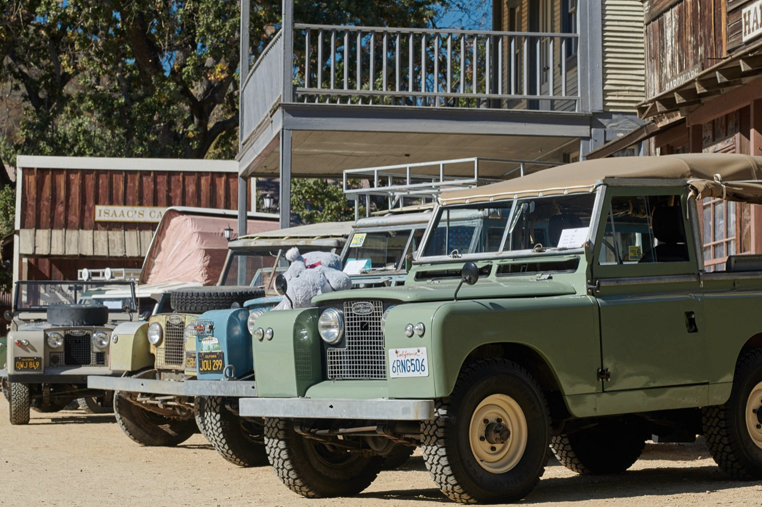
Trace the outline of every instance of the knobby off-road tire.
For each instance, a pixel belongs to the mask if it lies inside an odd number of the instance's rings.
[[[108,321],[109,311],[106,306],[97,304],[90,305],[72,304],[50,305],[47,308],[47,322],[52,325],[57,326],[99,326],[104,324]]]
[[[194,418],[199,431],[203,435],[205,439],[211,443],[210,438],[206,430],[206,423],[204,417],[204,406],[206,402],[206,397],[194,397]]]
[[[721,469],[733,478],[739,480],[757,480],[762,478],[762,349],[750,349],[742,353],[737,363],[731,395],[728,401],[723,405],[702,408],[702,420],[707,446],[714,459]]]
[[[30,419],[31,395],[29,385],[12,382],[9,383],[10,399],[10,421],[12,425],[24,425],[28,424]]]
[[[551,448],[558,461],[567,468],[579,474],[616,474],[624,472],[632,466],[642,454],[647,437],[615,421],[605,421],[597,426],[567,435],[554,436],[551,441]]]
[[[173,291],[170,296],[172,309],[180,313],[201,314],[208,311],[231,308],[235,304],[242,306],[248,300],[264,297],[265,293],[263,289],[245,286],[241,287],[214,286],[212,287],[203,287]]]
[[[383,460],[382,469],[386,471],[395,470],[409,460],[416,448],[401,444],[395,444],[391,451],[387,454],[382,456]]]
[[[130,439],[143,446],[176,446],[190,438],[197,430],[195,420],[175,420],[151,412],[131,402],[118,391],[114,393],[114,412],[118,425]]]
[[[201,408],[203,412],[203,419],[210,443],[225,460],[240,467],[256,467],[268,465],[268,459],[264,444],[263,425],[250,420],[242,419],[229,410],[225,405],[225,399],[221,397],[208,397]]]
[[[294,431],[294,421],[281,419],[265,418],[265,445],[270,463],[283,483],[294,492],[308,498],[353,496],[358,494],[369,486],[377,476],[381,469],[383,461],[380,456],[370,456],[338,450],[333,450],[318,442],[304,437]]]
[[[438,401],[434,420],[422,422],[424,462],[431,476],[445,495],[452,500],[461,503],[517,502],[531,492],[543,474],[548,455],[550,420],[546,399],[539,385],[525,369],[513,362],[499,359],[486,359],[468,363],[461,372],[450,399]]]
[[[77,401],[79,408],[87,414],[93,415],[100,414],[110,414],[114,412],[113,406],[108,406],[104,405],[102,401],[100,401],[95,397],[88,397],[86,398],[79,398]]]

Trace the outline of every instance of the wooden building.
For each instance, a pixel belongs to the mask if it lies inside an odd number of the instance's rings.
[[[242,2],[239,174],[243,177],[280,177],[281,226],[289,226],[290,177],[340,177],[342,170],[474,157],[510,160],[527,168],[532,161],[564,163],[584,158],[590,152],[642,125],[635,108],[645,97],[643,33],[644,7],[640,0],[493,0],[493,30],[464,30],[448,28],[375,27],[305,24],[294,18],[294,0],[282,0],[282,26],[254,61],[249,41],[250,0]],[[503,178],[509,172],[501,171],[484,177]]]
[[[233,161],[127,159],[19,156],[17,160],[17,179],[16,228],[14,242],[14,280],[47,280],[76,279],[78,269],[140,268],[156,227],[165,209],[171,206],[182,206],[236,210],[238,201],[238,163]]]
[[[647,140],[649,154],[694,153],[736,153],[762,155],[762,63],[762,0],[653,0],[644,2],[646,19],[646,100],[637,106],[640,117],[649,121],[643,127],[591,154],[592,157],[608,156],[628,146]],[[745,204],[704,201],[702,207],[704,258],[707,269],[722,269],[729,254],[762,253],[762,207]]]

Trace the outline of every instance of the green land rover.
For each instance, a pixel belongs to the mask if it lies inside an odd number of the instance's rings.
[[[429,474],[447,497],[461,503],[518,501],[530,493],[542,476],[550,451],[571,471],[588,474],[624,472],[638,459],[646,441],[687,441],[702,433],[720,468],[736,479],[762,479],[762,322],[757,321],[762,285],[762,256],[731,255],[723,269],[704,269],[698,203],[707,198],[762,204],[762,158],[734,155],[683,155],[599,160],[567,165],[487,186],[442,193],[404,286],[339,292],[314,298],[314,308],[265,313],[257,319],[253,350],[257,395],[239,400],[241,417],[264,418],[267,455],[278,476],[292,491],[308,497],[348,496],[361,492],[377,477],[384,448],[399,443],[421,447]]]

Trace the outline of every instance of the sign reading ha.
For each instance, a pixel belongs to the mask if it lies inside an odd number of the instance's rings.
[[[762,34],[762,0],[760,0],[753,3],[749,6],[743,9],[742,14],[742,40],[745,43],[757,37]]]
[[[95,210],[95,221],[100,222],[127,222],[150,223],[156,223],[160,222],[167,208],[157,207],[142,207],[120,206],[110,206],[96,205]]]

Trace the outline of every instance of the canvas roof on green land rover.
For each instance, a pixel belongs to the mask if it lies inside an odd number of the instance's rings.
[[[713,197],[762,205],[762,157],[733,154],[686,154],[654,157],[631,157],[609,158],[586,161],[551,168],[523,177],[469,189],[444,192],[439,197],[440,204],[447,205],[486,202],[493,200],[590,192],[594,190],[599,182],[612,179],[648,179],[685,180],[697,198]]]

